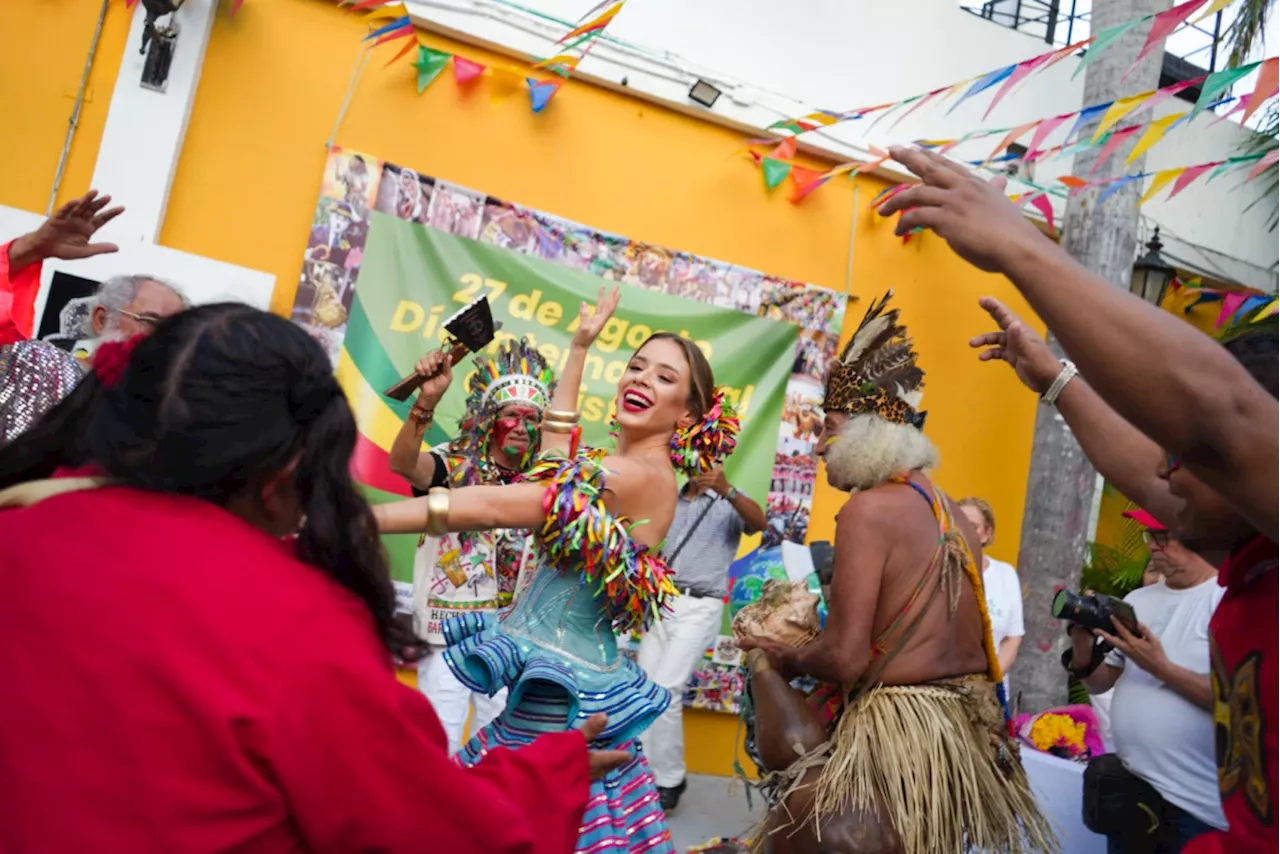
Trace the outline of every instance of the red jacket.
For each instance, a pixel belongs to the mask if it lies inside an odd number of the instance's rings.
[[[11,271],[9,254],[12,245],[12,241],[0,246],[0,345],[13,343],[31,338],[35,333],[34,305],[40,284],[42,264],[38,263],[29,265],[15,274]]]
[[[1211,658],[1220,789],[1229,830],[1211,832],[1197,837],[1184,850],[1184,854],[1260,854],[1278,851],[1276,813],[1277,779],[1277,703],[1280,686],[1277,682],[1277,611],[1280,606],[1276,544],[1259,535],[1231,556],[1220,569],[1219,581],[1227,590],[1210,623]]]
[[[588,761],[583,737],[578,731],[547,736],[521,751],[493,750],[477,768],[466,771],[447,757],[444,733],[427,699],[397,681],[366,609],[353,595],[240,519],[206,502],[115,487],[54,496],[27,508],[0,510],[0,651],[0,851],[11,854],[254,852],[447,852],[451,854],[567,854],[573,850],[588,796]]]

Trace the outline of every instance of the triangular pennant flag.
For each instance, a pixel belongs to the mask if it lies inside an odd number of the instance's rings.
[[[920,100],[923,96],[915,96],[894,104],[891,108],[881,113],[865,130],[864,134],[869,132],[883,120],[903,107]]]
[[[985,131],[972,131],[959,138],[950,141],[938,150],[938,154],[945,154],[972,138],[983,135]]]
[[[364,41],[377,40],[380,42],[384,37],[390,35],[394,37],[398,32],[407,28],[412,29],[412,22],[408,15],[395,19],[371,32],[363,39]]]
[[[1166,202],[1174,198],[1206,171],[1220,164],[1213,163],[1211,164],[1203,164],[1187,167],[1174,183]]]
[[[1094,37],[1090,37],[1052,52],[1049,59],[1039,70],[1044,71],[1066,58],[1089,46],[1094,41]]]
[[[1150,186],[1137,203],[1137,206],[1141,206],[1152,198],[1162,189],[1168,184],[1180,176],[1185,172],[1185,167],[1181,167],[1171,169],[1161,170],[1155,173],[1154,177]]]
[[[1140,104],[1157,93],[1153,90],[1114,101],[1108,108],[1099,123],[1092,138],[1092,142],[1096,144],[1102,136],[1128,114],[1136,109]]]
[[[388,67],[398,61],[407,54],[415,47],[420,46],[416,37],[407,41],[398,53],[383,66]]]
[[[1112,132],[1099,154],[1089,174],[1096,173],[1116,149],[1135,133],[1141,129],[1142,125],[1136,125]]]
[[[782,183],[790,173],[792,167],[791,163],[777,160],[771,157],[764,157],[762,161],[764,178],[767,189],[772,190]]]
[[[871,202],[871,208],[878,211],[881,206],[896,195],[915,185],[911,182],[898,184],[881,191]]]
[[[499,103],[514,95],[524,84],[525,79],[521,73],[511,68],[505,67],[494,67],[490,69],[489,90],[491,103]]]
[[[1089,180],[1071,175],[1061,176],[1058,180],[1069,187],[1074,191],[1082,189],[1089,185]]]
[[[891,126],[891,129],[895,127],[917,110],[938,95],[946,91],[950,87],[942,87],[926,94],[921,98],[908,110],[899,116]]]
[[[1272,149],[1266,156],[1257,163],[1246,178],[1246,182],[1252,180],[1258,176],[1273,164],[1277,163],[1278,158],[1280,158],[1280,149]]]
[[[1075,114],[1078,118],[1066,136],[1065,140],[1070,140],[1076,137],[1077,133],[1090,121],[1095,117],[1106,111],[1114,102],[1107,102],[1109,103],[1097,105],[1083,109],[1079,113]]]
[[[1013,72],[1004,82],[993,98],[982,118],[985,120],[1000,101],[1007,94],[1019,83],[1047,61],[1052,58],[1055,52],[1051,51],[1018,64]]]
[[[455,56],[453,66],[455,81],[460,85],[465,85],[479,78],[485,70],[485,66],[481,64],[459,56]]]
[[[1280,92],[1280,57],[1274,57],[1263,62],[1254,90],[1246,102],[1245,114],[1242,118],[1240,124],[1244,125],[1257,109],[1261,107],[1263,103]]]
[[[798,144],[796,138],[792,136],[780,142],[772,153],[772,157],[779,160],[790,160],[794,158],[796,154]]]
[[[1155,106],[1187,89],[1199,84],[1207,78],[1207,75],[1201,77],[1179,82],[1157,90],[1153,96],[1149,99],[1144,107],[1154,109]]]
[[[1222,175],[1241,165],[1246,162],[1254,162],[1263,155],[1245,155],[1228,158],[1227,160],[1220,162],[1206,180],[1206,184],[1211,182]]]
[[[1210,7],[1200,16],[1193,23],[1197,24],[1203,21],[1221,11],[1231,4],[1235,0],[1214,0]]]
[[[1040,152],[1044,143],[1051,133],[1073,115],[1069,113],[1053,117],[1041,122],[1033,134],[1027,149],[1027,159],[1033,159]]]
[[[794,204],[798,203],[824,183],[831,177],[828,173],[793,165],[790,176],[795,185],[790,201]]]
[[[1003,68],[992,71],[978,78],[958,101],[947,111],[947,116],[967,99],[991,87],[1012,75],[1017,67],[1017,63]]]
[[[1132,65],[1121,78],[1122,81],[1128,77],[1159,43],[1160,44],[1198,8],[1203,4],[1206,0],[1188,0],[1156,15],[1147,39]]]
[[[1261,294],[1256,294],[1247,298],[1236,314],[1240,317],[1248,317],[1274,298],[1269,295]]]
[[[1037,121],[1031,121],[1009,130],[996,147],[988,159],[989,160],[1002,152],[1009,144],[1014,142],[1034,127],[1041,123]]]
[[[1277,313],[1280,308],[1280,297],[1271,301],[1265,308],[1258,312],[1251,321],[1251,323],[1257,323]]]
[[[1164,116],[1151,122],[1146,125],[1146,130],[1126,160],[1126,165],[1132,163],[1161,140],[1172,124],[1184,117],[1188,113],[1177,113]]]
[[[561,85],[559,82],[542,82],[529,78],[525,80],[529,87],[532,112],[538,114],[544,110]]]
[[[420,45],[419,50],[419,55],[413,66],[417,69],[417,81],[418,93],[421,94],[440,74],[452,58],[451,54]]]
[[[1072,75],[1072,79],[1079,75],[1082,70],[1104,52],[1111,45],[1131,29],[1141,23],[1156,17],[1152,15],[1147,15],[1106,29],[1096,34],[1092,44]]]
[[[1098,199],[1098,205],[1100,205],[1116,193],[1132,182],[1149,176],[1145,173],[1141,174],[1125,176],[1116,180],[1112,181],[1108,187]]]
[[[1032,196],[1028,201],[1039,210],[1046,219],[1046,223],[1051,234],[1055,233],[1055,228],[1054,213],[1051,201],[1045,193],[1041,192]]]
[[[1248,298],[1248,294],[1232,292],[1224,294],[1222,307],[1216,323],[1216,327],[1221,328],[1236,312],[1246,300]]]
[[[1210,127],[1228,119],[1238,113],[1243,111],[1247,108],[1248,104],[1246,99],[1232,97],[1219,102],[1215,105],[1211,105],[1206,109],[1215,110],[1218,105],[1227,103],[1233,100],[1237,102],[1232,109],[1219,115],[1211,122]]]
[[[619,0],[594,19],[576,27],[560,39],[557,43],[563,43],[569,40],[590,32],[602,30],[606,27],[620,11],[626,0]]]
[[[1201,94],[1191,112],[1191,119],[1205,109],[1233,84],[1242,78],[1252,73],[1262,63],[1257,62],[1235,68],[1229,68],[1210,74],[1202,85]]]

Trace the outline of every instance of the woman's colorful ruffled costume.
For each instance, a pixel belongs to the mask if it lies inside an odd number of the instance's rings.
[[[458,755],[459,762],[474,766],[492,747],[529,745],[538,735],[581,726],[594,713],[605,712],[610,720],[596,748],[622,748],[635,754],[632,761],[594,784],[576,851],[593,854],[665,854],[674,850],[650,769],[635,738],[673,702],[669,692],[650,681],[640,667],[619,652],[614,633],[647,628],[676,593],[665,561],[630,538],[628,520],[610,514],[602,500],[606,473],[597,454],[583,454],[571,459],[551,451],[534,464],[526,478],[546,481],[546,524],[536,535],[541,567],[512,608],[496,619],[491,614],[461,615],[445,624],[447,664],[470,689],[492,695],[507,687],[510,694],[504,714],[475,736]]]

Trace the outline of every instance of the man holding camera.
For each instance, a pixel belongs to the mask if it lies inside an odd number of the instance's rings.
[[[1193,837],[1227,825],[1219,795],[1214,743],[1214,698],[1210,675],[1209,621],[1225,591],[1216,583],[1217,570],[1178,541],[1149,513],[1137,511],[1127,514],[1147,527],[1144,536],[1152,552],[1152,566],[1163,578],[1124,597],[1138,624],[1125,626],[1128,616],[1099,596],[1094,614],[1085,603],[1068,626],[1074,647],[1064,655],[1064,666],[1095,695],[1115,688],[1111,706],[1111,734],[1116,756],[1093,761],[1086,775],[1086,821],[1093,829],[1108,834],[1108,854],[1178,854]],[[1091,624],[1110,622],[1110,631]]]

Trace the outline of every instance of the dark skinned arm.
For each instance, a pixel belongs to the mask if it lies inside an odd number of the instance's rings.
[[[956,252],[982,270],[1005,273],[1049,327],[1101,398],[1115,411],[1225,497],[1260,531],[1275,539],[1280,528],[1280,406],[1220,344],[1184,322],[1086,270],[1039,230],[1004,196],[1003,182],[986,183],[955,163],[930,152],[895,148],[891,155],[922,179],[923,183],[892,197],[880,208],[883,215],[903,212],[896,226],[900,234],[922,226],[942,235]]]
[[[389,466],[394,473],[404,478],[420,490],[427,490],[434,481],[439,460],[434,455],[422,449],[425,435],[430,426],[430,422],[420,424],[414,418],[407,418],[395,438],[389,453]]]

